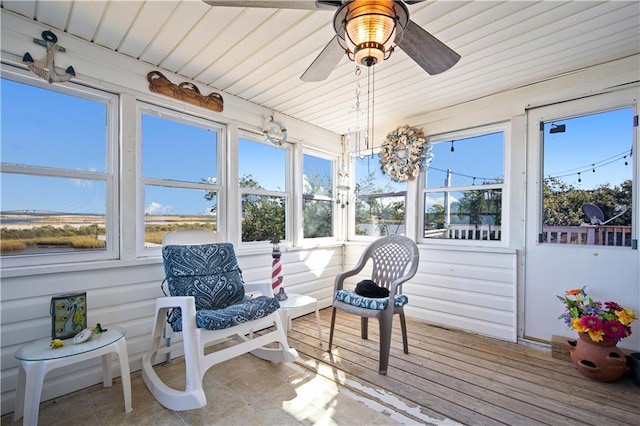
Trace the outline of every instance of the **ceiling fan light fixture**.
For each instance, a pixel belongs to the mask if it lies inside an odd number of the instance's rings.
[[[359,64],[369,67],[383,61],[385,57],[385,51],[384,46],[379,44],[375,42],[366,42],[355,48],[355,52],[354,61]]]
[[[402,3],[390,0],[355,0],[342,6],[336,14],[334,25],[339,38],[346,42],[346,48],[349,58],[358,64],[370,67],[388,58],[395,47],[396,30],[399,25],[404,29],[408,21],[408,15],[406,9]]]

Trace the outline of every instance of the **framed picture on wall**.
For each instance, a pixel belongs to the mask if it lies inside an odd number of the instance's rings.
[[[79,292],[60,295],[52,297],[51,301],[50,310],[52,321],[52,326],[51,339],[66,339],[71,338],[87,327],[87,301],[86,292]]]

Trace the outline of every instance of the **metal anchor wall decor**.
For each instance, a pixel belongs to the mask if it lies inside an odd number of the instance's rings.
[[[55,55],[58,50],[64,52],[65,49],[57,46],[57,36],[50,31],[47,30],[42,32],[43,40],[34,39],[35,43],[46,46],[47,52],[45,57],[40,60],[34,60],[28,51],[23,57],[23,61],[31,72],[50,83],[57,82],[66,82],[76,75],[73,66],[67,67],[63,74],[57,71],[62,69],[56,67],[54,61]]]

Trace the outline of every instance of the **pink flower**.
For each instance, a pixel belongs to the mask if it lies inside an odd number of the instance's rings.
[[[603,323],[603,328],[605,335],[605,340],[618,340],[627,337],[627,328],[615,320],[608,320]]]
[[[584,327],[594,331],[601,330],[603,329],[603,324],[601,320],[598,316],[592,315],[588,315],[581,318],[581,322]]]

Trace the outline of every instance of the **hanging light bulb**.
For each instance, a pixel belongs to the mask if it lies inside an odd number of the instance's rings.
[[[353,0],[344,4],[336,13],[334,20],[334,28],[338,36],[338,40],[347,53],[348,57],[360,65],[370,67],[389,58],[395,47],[395,42],[397,38],[397,31],[404,31],[409,21],[407,8],[402,2],[389,0]]]

